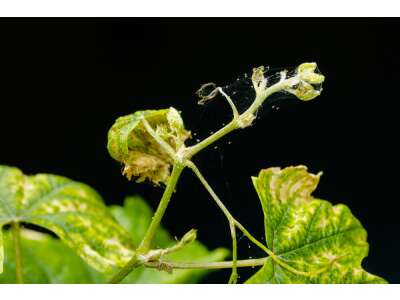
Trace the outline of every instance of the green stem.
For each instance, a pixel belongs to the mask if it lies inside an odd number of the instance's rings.
[[[202,141],[186,149],[185,157],[190,160],[194,155],[218,140],[227,134],[239,128],[242,128],[241,124],[250,117],[254,115],[259,108],[269,96],[286,88],[290,79],[288,79],[279,82],[262,91],[258,92],[256,97],[253,103],[247,110],[237,117],[234,117],[233,120],[213,134]]]
[[[213,190],[194,163],[189,160],[186,164],[196,175],[214,200],[223,212],[227,218],[230,223],[232,222],[236,225],[238,229],[240,229],[247,238],[256,245],[269,255],[276,263],[285,268],[293,273],[298,275],[309,276],[314,273],[299,271],[284,262],[262,243],[255,238],[243,225],[234,218],[226,207],[220,199]]]
[[[172,195],[175,190],[176,185],[181,174],[185,166],[179,163],[174,163],[173,169],[162,197],[155,213],[153,217],[150,225],[142,241],[137,250],[138,253],[146,253],[150,248],[154,237],[158,228],[167,208]]]
[[[203,185],[214,200],[229,221],[233,222],[235,221],[233,217],[229,211],[223,203],[219,198],[211,187],[203,176],[202,174],[195,164],[191,161],[187,161],[186,164],[195,174]]]
[[[228,221],[233,223],[234,224],[253,242],[257,245],[264,250],[265,247],[267,249],[267,254],[273,253],[260,242],[255,238],[234,218],[226,207],[221,200],[208,183],[197,167],[193,162],[189,161],[185,163],[195,174],[206,189],[209,193],[213,199],[220,208],[228,220]]]
[[[238,128],[237,120],[233,118],[233,120],[213,134],[200,142],[192,146],[187,148],[186,151],[185,156],[189,159],[196,154],[211,144],[215,142],[227,134]]]
[[[230,96],[225,93],[222,88],[218,88],[219,92],[223,95],[229,104],[231,108],[233,114],[233,118],[235,119],[239,117],[239,113],[234,103],[230,97]]]
[[[237,282],[238,275],[237,270],[237,247],[236,228],[234,222],[229,222],[230,224],[230,228],[232,240],[232,269],[230,277],[228,283],[232,284],[236,284]]]
[[[140,253],[136,252],[127,265],[122,268],[115,276],[113,276],[109,283],[118,283],[122,281],[132,270],[142,265],[146,266],[148,262],[155,262],[160,260],[164,256],[174,252],[178,251],[195,240],[196,236],[196,230],[192,229],[187,233],[183,236],[181,240],[172,246],[167,248],[161,249],[156,249],[150,250],[145,253]],[[158,266],[160,268],[167,265],[159,261]]]
[[[213,262],[197,263],[184,263],[164,261],[161,263],[167,265],[173,269],[220,269],[233,268],[234,263],[238,267],[253,267],[260,266],[264,265],[268,257],[263,257],[265,258],[252,259],[232,261]],[[147,262],[143,265],[150,268],[160,268],[160,262]]]
[[[16,277],[17,283],[23,284],[22,258],[21,249],[20,226],[18,222],[14,222],[11,224],[13,239],[15,255],[15,261]]]
[[[225,215],[229,222],[232,240],[232,257],[233,261],[232,268],[232,272],[228,283],[236,283],[238,275],[237,272],[237,264],[236,266],[237,258],[237,245],[236,230],[235,223],[236,221],[230,213],[229,211],[213,190],[206,180],[202,175],[200,171],[194,163],[190,161],[187,161],[186,164],[196,175],[201,182]]]
[[[273,94],[283,90],[287,87],[289,82],[293,81],[293,79],[287,79],[278,82],[271,86],[261,92],[258,92],[256,98],[249,108],[241,115],[254,114],[264,102],[267,98]]]
[[[141,264],[137,259],[136,253],[133,258],[117,273],[110,279],[108,283],[111,284],[116,284],[121,282],[133,269],[137,267]]]
[[[137,250],[137,252],[125,266],[116,274],[112,277],[109,283],[118,283],[122,281],[134,268],[135,268],[142,263],[138,261],[137,255],[145,254],[150,250],[151,244],[165,212],[175,188],[184,166],[178,163],[175,163],[170,177],[165,190],[155,213],[142,241]]]
[[[227,218],[229,222],[232,239],[233,249],[233,260],[230,265],[232,272],[229,282],[236,283],[237,277],[237,267],[241,264],[237,259],[237,250],[236,227],[242,231],[250,240],[270,255],[272,259],[282,266],[292,271],[297,274],[304,274],[281,261],[275,254],[250,234],[232,215],[212,189],[194,164],[190,160],[192,156],[232,131],[239,128],[243,128],[250,125],[257,110],[270,95],[286,88],[288,85],[288,80],[283,80],[262,91],[256,89],[256,98],[252,104],[243,114],[239,115],[233,101],[220,88],[220,91],[226,98],[232,109],[234,117],[232,121],[212,135],[195,145],[186,149],[177,155],[173,149],[161,138],[157,134],[146,120],[143,120],[144,127],[149,133],[169,155],[174,161],[173,169],[166,188],[148,229],[134,256],[110,281],[110,283],[118,283],[130,273],[137,266],[143,264],[148,265],[140,260],[139,256],[148,253],[157,230],[163,217],[182,171],[188,165],[198,177]]]

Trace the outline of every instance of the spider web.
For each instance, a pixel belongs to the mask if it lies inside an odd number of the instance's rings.
[[[212,83],[205,84],[196,93],[200,99],[199,104],[202,104],[197,129],[199,134],[195,134],[196,143],[213,133],[213,131],[209,132],[208,126],[204,126],[204,124],[219,124],[218,129],[226,124],[220,122],[229,122],[232,116],[225,98],[217,89],[218,85],[222,88],[223,92],[229,96],[240,114],[246,111],[255,100],[256,94],[253,86],[252,77],[253,71],[249,71],[228,82],[223,85],[219,85]],[[232,173],[228,172],[225,166],[224,151],[230,151],[232,141],[228,138],[227,140],[218,141],[215,145],[212,145],[209,153],[214,156],[214,160],[220,162],[215,166],[218,170],[219,192],[218,192],[225,203],[228,204],[238,200],[235,197],[234,186],[232,186],[230,177]],[[269,96],[268,98],[256,113],[257,119],[262,118],[267,115],[275,112],[284,106],[291,105],[291,101],[286,100],[297,98],[289,92],[282,91]],[[271,86],[278,82],[282,77],[282,72],[286,72],[286,78],[294,76],[296,72],[297,67],[277,68],[264,67],[264,76],[267,80],[267,87]],[[250,258],[263,255],[263,252],[248,241],[241,232],[238,232],[238,244],[239,258]],[[219,108],[225,104],[227,108],[225,112],[221,113]],[[313,87],[317,90],[321,90],[321,85]],[[217,112],[211,112],[211,110],[217,110]],[[259,239],[264,240],[263,235]],[[245,270],[240,272],[246,274]]]
[[[253,72],[250,71],[241,75],[227,83],[221,86],[222,90],[231,98],[239,113],[243,113],[253,102],[256,96],[251,77]],[[222,95],[220,95],[216,89],[217,85],[213,83],[208,83],[201,86],[201,87],[196,93],[201,99],[198,103],[202,105],[208,105],[210,101],[208,100],[221,101],[225,101]],[[262,111],[262,115],[273,110],[278,110],[285,99],[294,98],[294,96],[287,92],[281,91],[270,96],[266,102],[263,105],[257,115],[257,117],[261,117],[259,113]],[[294,75],[296,70],[296,67],[280,68],[276,68],[264,67],[264,76],[267,80],[267,85],[268,87],[278,82],[281,78],[281,72],[286,72],[287,76],[290,77]]]

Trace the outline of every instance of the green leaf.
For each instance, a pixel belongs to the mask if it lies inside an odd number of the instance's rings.
[[[54,238],[47,234],[27,229],[21,230],[21,246],[24,282],[33,284],[42,283],[92,283],[95,279],[95,271],[92,269],[75,254],[75,252],[64,244],[58,239]],[[14,252],[11,232],[7,231],[4,235],[5,250],[4,273],[0,275],[0,283],[16,283]]]
[[[0,233],[0,275],[3,271],[4,254],[4,245],[3,247],[4,242],[3,241],[3,236],[1,231]]]
[[[123,266],[133,254],[133,246],[127,232],[119,225],[115,221],[109,213],[100,196],[93,189],[86,185],[60,176],[45,174],[40,174],[32,176],[25,176],[19,169],[0,165],[0,229],[6,224],[17,222],[34,224],[52,231],[67,245],[71,248],[91,266],[101,271],[111,270],[112,266]],[[0,258],[4,255],[1,251]]]
[[[115,206],[111,208],[111,212],[121,225],[127,229],[133,237],[136,245],[138,245],[150,223],[153,212],[146,202],[139,197],[128,197],[125,201],[124,207]],[[165,272],[161,272],[155,269],[144,268],[142,267],[135,270],[122,281],[124,283],[195,283],[211,271],[209,270],[192,270],[188,269],[182,270],[173,270],[172,274]],[[194,241],[180,250],[163,257],[164,261],[185,262],[208,262],[224,260],[229,254],[228,250],[221,248],[210,251],[198,241]],[[154,243],[155,247],[164,248],[172,245],[177,242],[170,236],[166,230],[161,227],[155,237]]]
[[[122,227],[128,231],[135,247],[138,247],[150,224],[153,215],[153,211],[149,205],[139,196],[133,196],[125,198],[124,206],[118,206],[114,205],[109,207],[109,211]],[[171,239],[169,233],[161,226],[156,233],[154,243],[154,247],[159,248],[165,248],[171,245]]]
[[[246,282],[249,283],[385,283],[386,281],[363,270],[361,262],[368,254],[367,234],[360,222],[356,219],[345,205],[341,204],[333,206],[327,201],[317,199],[311,196],[318,183],[321,173],[315,175],[308,173],[306,167],[302,166],[283,168],[271,168],[261,171],[257,177],[253,177],[253,182],[261,202],[265,218],[265,228],[267,245],[280,260],[299,272],[292,272],[269,257],[261,269]]]
[[[124,165],[123,173],[129,179],[136,176],[138,182],[148,180],[156,184],[162,183],[166,183],[170,175],[170,169],[173,162],[170,156],[148,132],[145,127],[143,121],[147,121],[156,133],[176,154],[184,145],[185,140],[190,137],[190,132],[185,130],[183,122],[178,111],[171,107],[168,109],[139,111],[129,115],[118,118],[109,131],[107,148],[112,157]]]
[[[22,260],[25,283],[106,283],[117,269],[106,273],[97,272],[88,265],[68,247],[58,239],[54,238],[47,234],[26,229],[22,229],[21,240]],[[111,206],[110,211],[123,227],[127,229],[133,238],[133,242],[138,245],[148,226],[152,216],[152,209],[139,197],[130,197],[126,199],[124,207],[118,206]],[[133,271],[123,282],[128,283],[196,283],[211,270],[173,270],[172,274],[154,269],[146,269],[142,267]],[[195,241],[182,249],[165,257],[165,260],[180,262],[207,262],[223,260],[229,254],[227,250],[220,248],[210,252],[199,242]],[[12,236],[9,230],[4,234],[5,254],[5,272],[0,275],[0,283],[16,283],[15,266]],[[165,229],[161,228],[155,237],[155,245],[159,247],[166,247],[171,245],[175,242]]]

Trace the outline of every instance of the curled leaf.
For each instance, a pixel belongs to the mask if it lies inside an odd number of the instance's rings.
[[[139,111],[129,115],[118,118],[109,131],[107,148],[112,157],[124,165],[123,173],[129,179],[136,176],[138,182],[149,180],[155,184],[166,183],[170,175],[170,170],[173,160],[165,150],[150,134],[146,129],[143,122],[145,119],[158,136],[170,146],[174,152],[178,152],[184,145],[185,140],[190,137],[190,132],[185,129],[180,115],[178,111],[172,107],[168,109]]]
[[[265,67],[263,66],[259,66],[261,67],[253,68],[253,70],[252,77],[251,77],[253,85],[256,90],[257,91],[264,90],[267,86],[267,79],[264,74],[265,72]]]
[[[317,63],[304,63],[299,65],[296,71],[295,75],[289,82],[289,87],[285,90],[295,95],[299,100],[307,101],[311,100],[320,95],[321,91],[321,85],[324,81],[325,77],[323,75],[316,72],[317,68]]]
[[[196,92],[196,94],[200,99],[198,102],[198,104],[203,105],[208,101],[213,99],[218,93],[218,89],[216,85],[217,84],[210,82],[212,83],[207,83],[202,85]]]
[[[262,170],[258,176],[253,178],[253,182],[261,202],[265,218],[265,232],[267,245],[279,259],[300,272],[296,273],[278,264],[269,257],[261,269],[246,282],[251,283],[385,283],[386,281],[363,270],[361,262],[368,254],[367,234],[360,222],[354,217],[348,207],[342,204],[332,206],[329,202],[314,198],[311,194],[317,186],[321,173],[316,175],[307,172],[306,167],[302,166],[283,168],[271,168]]]
[[[300,79],[310,84],[322,84],[325,78],[322,74],[317,73],[316,74],[317,64],[313,62],[314,63],[304,63],[297,67],[297,73]]]
[[[13,222],[18,222],[34,224],[52,231],[67,245],[89,264],[100,271],[107,271],[113,266],[123,266],[133,255],[133,246],[126,231],[116,223],[112,216],[108,212],[100,196],[93,189],[86,185],[60,176],[45,174],[40,174],[32,176],[25,176],[19,169],[0,165],[0,229],[6,224]]]
[[[274,86],[279,86],[279,88],[273,92],[285,91],[291,93],[301,100],[308,101],[320,95],[322,90],[321,86],[324,81],[325,77],[317,71],[317,63],[303,63],[294,70],[284,70],[271,74],[267,74],[268,69],[263,66],[253,69],[251,79],[256,95],[262,98],[264,93],[270,88]]]

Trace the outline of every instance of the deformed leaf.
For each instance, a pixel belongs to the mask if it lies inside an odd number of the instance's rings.
[[[267,245],[281,261],[298,271],[296,274],[270,258],[260,270],[247,281],[247,283],[385,283],[386,281],[363,270],[361,262],[368,254],[367,234],[360,222],[356,219],[345,205],[341,204],[333,206],[327,201],[317,199],[311,196],[318,183],[321,173],[317,175],[309,174],[305,166],[283,168],[271,168],[262,170],[258,176],[253,178],[253,182],[261,202],[265,218],[265,228]]]
[[[295,76],[292,79],[290,85],[286,90],[290,93],[294,94],[298,99],[305,101],[311,100],[320,95],[322,90],[321,86],[325,79],[325,77],[317,71],[317,64],[313,62],[314,63],[303,63],[297,67]]]
[[[178,111],[172,107],[168,109],[139,111],[132,114],[118,118],[109,131],[107,148],[112,157],[124,165],[123,173],[130,179],[137,176],[137,182],[148,180],[156,184],[162,183],[166,183],[170,175],[170,169],[173,162],[170,156],[148,132],[143,122],[147,121],[159,137],[165,141],[172,149],[175,153],[184,146],[185,140],[190,137],[190,132],[185,130],[183,122]]]
[[[6,224],[14,222],[31,223],[47,229],[55,233],[64,243],[70,247],[89,264],[100,271],[109,270],[113,265],[120,266],[125,264],[133,254],[133,246],[127,232],[119,225],[115,221],[109,213],[100,196],[91,188],[84,184],[73,181],[64,177],[47,174],[40,174],[32,176],[25,176],[19,169],[0,165],[0,229]],[[1,251],[0,257],[4,256]]]

